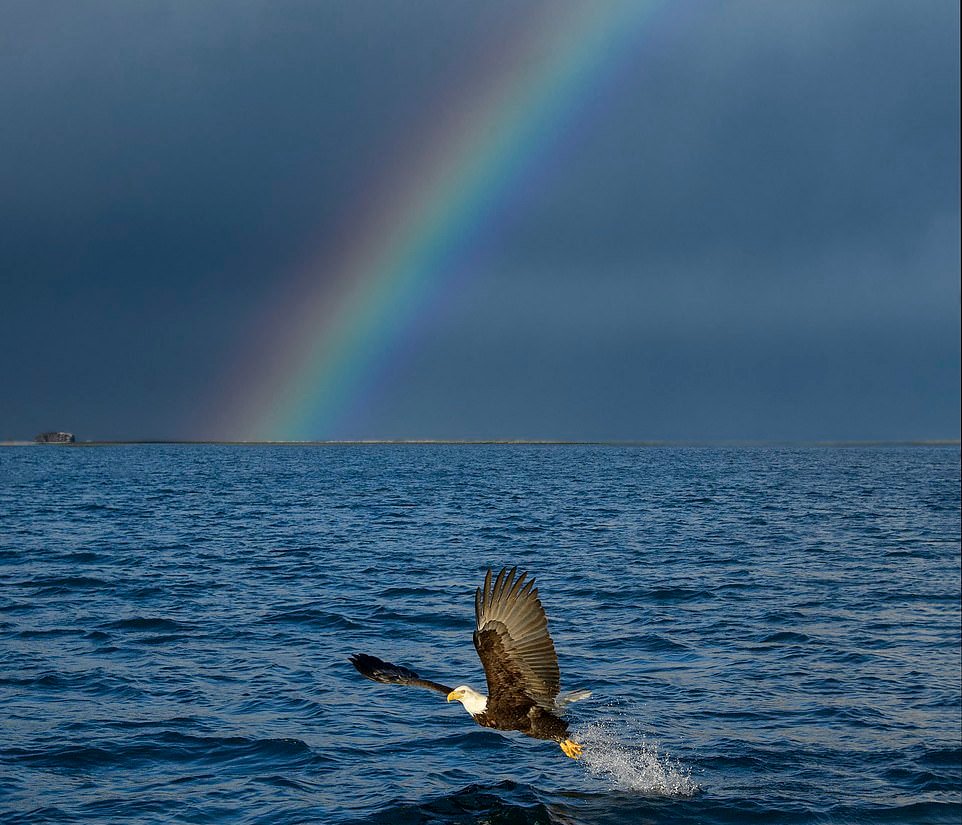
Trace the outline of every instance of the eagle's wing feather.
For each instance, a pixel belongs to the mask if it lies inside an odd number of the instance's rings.
[[[526,572],[516,577],[517,568],[503,568],[492,585],[492,571],[488,570],[483,587],[477,589],[475,598],[476,626],[474,643],[485,670],[489,696],[494,703],[516,698],[521,703],[526,699],[547,710],[553,709],[560,684],[560,676],[556,653],[547,628],[547,620],[532,578],[525,583]]]
[[[365,654],[354,654],[349,659],[361,675],[373,681],[388,684],[396,684],[426,688],[446,695],[451,692],[452,688],[429,680],[423,679],[416,673],[410,669],[387,662],[376,657]]]

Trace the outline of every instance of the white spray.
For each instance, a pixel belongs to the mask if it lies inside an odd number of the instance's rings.
[[[573,737],[584,746],[582,761],[591,776],[605,781],[611,789],[633,791],[649,795],[670,796],[691,796],[699,789],[691,776],[691,772],[666,754],[659,753],[657,746],[640,737],[634,736],[626,737],[624,731],[619,731],[616,723],[603,721],[580,726]]]

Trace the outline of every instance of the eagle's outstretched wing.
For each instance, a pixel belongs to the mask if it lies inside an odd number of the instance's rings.
[[[547,628],[547,620],[532,578],[525,583],[526,572],[516,577],[516,568],[503,568],[492,585],[492,570],[488,570],[483,587],[477,589],[475,598],[476,628],[473,638],[487,678],[489,701],[493,703],[535,704],[549,711],[553,709],[560,684],[560,676],[556,653]]]
[[[373,681],[388,684],[396,684],[426,688],[446,695],[452,692],[452,688],[429,680],[423,679],[416,673],[410,669],[387,662],[376,657],[365,654],[354,654],[349,659],[361,675]]]

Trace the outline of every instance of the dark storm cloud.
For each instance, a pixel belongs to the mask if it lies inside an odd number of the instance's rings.
[[[931,224],[958,213],[958,76],[951,21],[930,13],[937,5],[807,4],[718,4],[664,35],[663,41],[639,48],[636,61],[619,85],[626,93],[607,95],[595,128],[585,128],[577,162],[551,188],[524,205],[527,220],[516,241],[567,262],[578,252],[592,262],[677,257],[680,249],[730,252],[735,237],[742,253],[764,256],[807,253],[817,244],[849,245],[855,240],[913,243]]]
[[[377,407],[356,410],[343,435],[639,437],[957,437],[959,405],[959,143],[958,6],[951,3],[819,3],[660,5],[641,32],[636,51],[562,130],[498,214],[466,288],[410,337],[409,356],[384,376]],[[484,57],[482,46],[508,36],[530,4],[372,2],[348,3],[4,3],[0,42],[0,156],[0,363],[5,379],[0,416],[0,437],[23,436],[48,426],[69,426],[87,436],[215,436],[196,415],[253,321],[286,284],[300,259],[333,241],[404,143],[416,140],[439,100],[454,100]],[[36,366],[53,360],[70,364],[55,374]]]
[[[224,230],[292,218],[290,214],[274,215],[270,196],[276,191],[299,202],[279,205],[335,211],[358,175],[358,165],[390,147],[408,118],[420,115],[438,89],[436,67],[454,61],[457,47],[480,15],[433,12],[445,36],[432,39],[423,34],[427,20],[386,4],[142,3],[144,4],[19,4],[4,31],[2,101],[11,118],[5,118],[0,133],[8,160],[2,168],[4,218],[26,222],[38,218],[86,227],[102,219],[140,220],[151,227],[133,226],[133,234],[150,239],[186,236],[186,258],[206,235],[218,247]]]
[[[359,199],[379,161],[440,96],[439,67],[457,63],[468,41],[499,19],[463,3],[420,7],[397,3],[101,3],[6,4],[0,34],[0,108],[11,116],[0,119],[0,216],[5,232],[0,252],[4,281],[2,365],[8,381],[0,437],[25,433],[66,418],[88,435],[172,435],[173,419],[188,416],[242,338],[244,328],[278,289],[293,263],[334,230],[345,206]],[[72,366],[68,373],[37,374],[36,363],[64,359]]]

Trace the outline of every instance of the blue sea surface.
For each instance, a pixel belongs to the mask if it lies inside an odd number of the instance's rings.
[[[34,823],[754,823],[954,823],[962,819],[962,694],[960,662],[960,448],[751,448],[498,445],[352,445],[304,446],[134,445],[0,448],[0,820],[7,825]],[[560,660],[563,688],[590,688],[592,697],[571,706],[570,721],[586,758],[567,759],[555,744],[478,728],[460,705],[431,692],[367,682],[347,662],[354,651],[379,655],[444,683],[486,687],[472,642],[474,591],[488,567],[517,566],[536,576]]]

